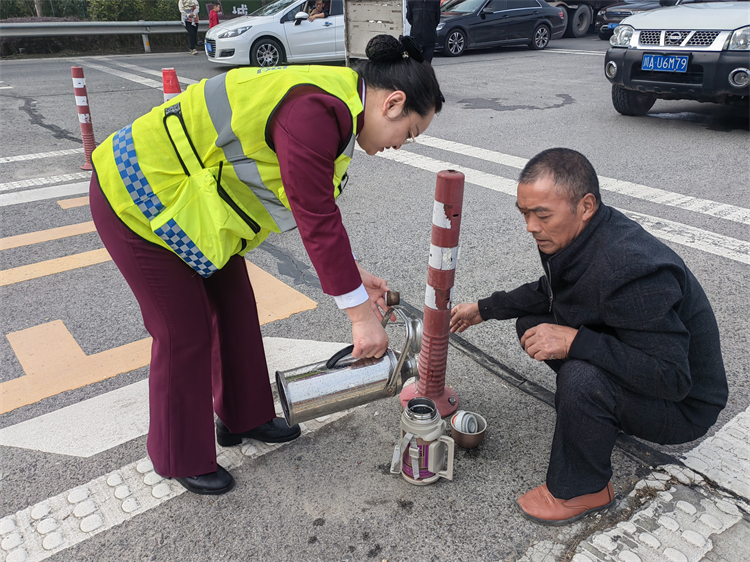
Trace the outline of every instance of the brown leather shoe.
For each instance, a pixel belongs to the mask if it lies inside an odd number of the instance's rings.
[[[578,520],[588,514],[608,509],[614,504],[614,495],[612,485],[610,481],[607,486],[599,492],[580,496],[565,500],[554,498],[545,484],[540,486],[526,493],[517,500],[517,504],[523,516],[529,519],[545,525],[556,526],[568,524]]]

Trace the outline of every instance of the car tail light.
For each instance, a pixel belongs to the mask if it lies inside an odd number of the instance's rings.
[[[560,19],[564,21],[565,17],[564,11],[561,8],[558,13]]]

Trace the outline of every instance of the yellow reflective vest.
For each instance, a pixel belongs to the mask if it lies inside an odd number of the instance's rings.
[[[359,76],[349,68],[314,66],[236,69],[199,83],[110,136],[93,152],[92,160],[100,186],[116,214],[138,235],[174,252],[203,277],[208,277],[226,264],[231,256],[244,253],[260,244],[271,232],[282,232],[296,227],[283,186],[277,156],[269,144],[269,126],[275,110],[293,88],[302,85],[312,85],[342,100],[350,110],[353,125],[351,139],[336,160],[332,188],[336,198],[353,153],[358,115],[363,109],[357,88]]]

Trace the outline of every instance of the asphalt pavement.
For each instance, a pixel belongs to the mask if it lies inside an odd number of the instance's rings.
[[[221,560],[308,561],[320,560],[592,562],[599,560],[743,561],[750,558],[750,412],[748,330],[750,243],[750,193],[747,188],[748,110],[709,104],[658,101],[646,117],[624,117],[615,112],[602,68],[607,42],[589,37],[555,41],[543,52],[514,48],[473,52],[456,59],[436,57],[434,63],[447,103],[415,145],[371,158],[357,151],[339,205],[356,254],[367,268],[388,280],[416,316],[423,308],[436,171],[456,168],[467,176],[454,302],[475,301],[498,289],[511,288],[542,275],[535,247],[514,204],[515,181],[524,162],[546,147],[563,146],[583,151],[599,172],[604,202],[624,211],[680,254],[702,284],[717,314],[730,389],[729,404],[705,439],[667,448],[622,438],[612,458],[617,507],[564,528],[543,527],[519,516],[515,498],[543,482],[554,423],[552,372],[523,354],[512,322],[486,322],[451,340],[446,380],[459,395],[459,407],[480,413],[488,420],[487,440],[475,450],[456,449],[454,479],[417,488],[387,470],[399,430],[400,404],[388,399],[307,423],[302,438],[278,447],[251,441],[219,451],[219,460],[233,472],[238,486],[224,497],[198,497],[155,474],[146,456],[148,341],[135,300],[89,224],[82,145],[70,74],[72,64],[84,67],[96,140],[100,141],[161,102],[161,68],[175,67],[183,88],[224,71],[187,53],[3,61],[0,69],[0,298],[2,302],[0,360],[0,561]],[[259,300],[271,372],[326,358],[350,340],[347,318],[323,292],[297,233],[273,236],[249,256],[251,278],[284,299]],[[395,345],[402,337],[397,326],[389,328]]]

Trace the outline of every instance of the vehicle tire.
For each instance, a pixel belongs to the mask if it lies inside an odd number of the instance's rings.
[[[569,19],[565,34],[566,37],[573,37],[577,38],[585,36],[588,32],[592,22],[592,18],[591,9],[586,5],[581,5],[574,10],[572,9],[568,10]]]
[[[641,116],[646,114],[652,107],[657,99],[655,94],[644,93],[626,89],[621,86],[614,84],[612,87],[612,100],[614,108],[621,114],[631,116]]]
[[[280,65],[283,61],[283,50],[279,42],[271,38],[261,38],[254,43],[250,52],[250,62],[252,66],[261,67],[272,67]]]
[[[545,49],[548,45],[550,40],[551,34],[550,29],[546,25],[542,24],[535,29],[533,34],[531,42],[529,44],[530,49],[535,50],[541,50]]]
[[[460,29],[454,29],[449,31],[446,37],[444,52],[447,56],[455,57],[464,54],[467,44],[467,40],[465,32]]]
[[[608,40],[612,37],[612,33],[608,32],[604,32],[600,30],[599,29],[598,36],[601,40]]]

